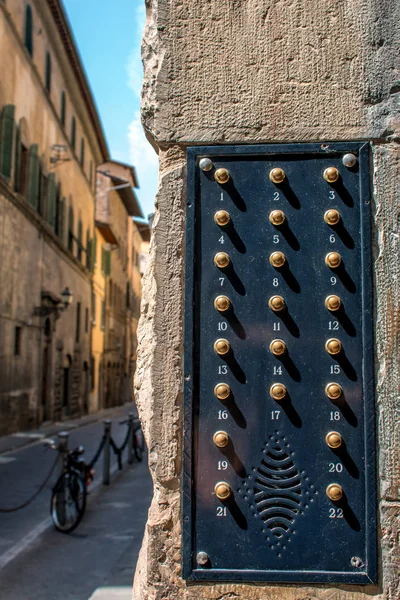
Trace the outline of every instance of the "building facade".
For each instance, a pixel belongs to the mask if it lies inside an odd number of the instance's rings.
[[[132,383],[136,360],[136,332],[140,306],[141,286],[141,274],[139,268],[139,260],[143,238],[147,236],[148,228],[145,224],[136,225],[132,217],[143,217],[142,213],[133,189],[138,186],[134,167],[113,161],[108,161],[98,167],[96,183],[97,187],[96,202],[96,241],[94,271],[94,288],[93,301],[96,317],[93,323],[93,364],[94,382],[92,398],[94,406],[106,408],[132,400]]]
[[[43,422],[78,416],[106,405],[98,371],[100,363],[96,348],[102,347],[106,329],[101,324],[105,311],[108,260],[112,261],[115,272],[128,270],[119,253],[126,255],[127,211],[123,229],[117,231],[116,252],[107,251],[111,244],[95,226],[96,167],[109,161],[107,145],[93,100],[61,3],[57,0],[34,1],[8,0],[0,3],[0,221],[1,226],[0,251],[0,399],[0,434],[34,427]],[[125,290],[119,277],[113,293],[122,308]],[[126,346],[125,334],[119,327],[113,335],[121,335],[121,342],[107,340],[107,344]],[[65,308],[60,294],[67,289],[73,293],[72,302]],[[121,353],[111,361],[119,365],[120,372],[125,374],[125,359]],[[96,272],[94,260],[99,252],[100,272]],[[98,397],[94,399],[93,389],[98,386]],[[103,247],[103,272],[100,266]]]

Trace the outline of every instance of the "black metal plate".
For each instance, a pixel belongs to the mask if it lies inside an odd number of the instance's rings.
[[[193,147],[188,149],[186,312],[185,321],[185,387],[183,509],[183,578],[192,580],[371,583],[376,581],[375,467],[369,161],[369,144],[352,143]],[[212,172],[202,172],[198,165],[200,157],[211,157],[215,168],[226,167],[233,177],[226,186],[216,183]],[[337,381],[344,388],[344,401],[334,405],[323,393],[328,381]],[[278,403],[269,396],[270,384],[281,381],[288,388],[291,400]],[[274,337],[286,341],[289,356],[280,361],[269,352],[269,344]],[[213,488],[221,479],[232,485],[233,497],[225,503],[219,502]],[[215,297],[224,292],[233,302],[233,312],[219,314],[212,305]],[[267,300],[276,293],[284,296],[289,310],[284,315],[270,311]],[[339,337],[345,350],[337,359],[328,355],[323,346],[329,337]],[[278,249],[285,253],[290,268],[280,271],[269,265],[269,254]],[[230,384],[234,398],[222,404],[212,392],[218,381]],[[233,268],[221,271],[213,265],[213,256],[221,249],[231,256]],[[286,213],[288,228],[275,228],[268,220],[269,211],[279,208]],[[342,217],[342,226],[331,229],[323,220],[325,210],[337,207]],[[344,266],[334,271],[325,266],[324,257],[330,249],[341,253]],[[334,293],[341,297],[345,311],[330,313],[323,304],[327,295]],[[229,339],[232,351],[228,357],[216,356],[212,345],[219,336]],[[339,430],[345,443],[340,451],[332,451],[325,442],[326,433]],[[214,223],[213,214],[222,207],[230,213],[233,227],[221,229]],[[225,430],[232,440],[227,450],[219,450],[211,440],[216,430]],[[344,499],[334,504],[325,493],[330,482],[343,485]],[[283,167],[289,181],[281,187],[268,180],[271,168]],[[323,170],[331,165],[338,168],[342,178],[332,186],[322,178]],[[349,151],[357,155],[357,165],[350,170],[342,165],[342,156]],[[202,567],[195,560],[199,550],[207,553],[210,561]]]

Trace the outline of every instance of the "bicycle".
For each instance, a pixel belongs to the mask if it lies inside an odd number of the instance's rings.
[[[50,507],[50,511],[53,522],[57,530],[63,533],[70,533],[76,528],[82,519],[86,508],[86,504],[87,488],[93,480],[94,474],[94,470],[86,464],[83,457],[84,451],[83,446],[79,446],[72,450],[61,450],[52,439],[45,442],[51,449],[61,452],[63,457],[63,465],[61,474],[53,488]]]

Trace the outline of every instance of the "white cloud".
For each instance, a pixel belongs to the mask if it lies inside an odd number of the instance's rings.
[[[145,215],[154,212],[154,200],[157,189],[158,167],[158,158],[156,153],[146,138],[141,124],[139,107],[143,73],[143,69],[141,59],[140,47],[143,30],[145,23],[145,3],[140,1],[136,9],[136,42],[127,62],[128,85],[134,93],[132,105],[134,110],[134,118],[129,125],[127,134],[129,141],[129,160],[135,167],[137,172],[140,188],[137,193]]]
[[[145,216],[154,211],[154,200],[157,189],[158,167],[158,157],[155,151],[146,138],[144,132],[140,119],[140,112],[137,111],[133,120],[130,124],[128,133],[130,152],[130,161],[135,167],[137,172],[140,188],[137,192]]]

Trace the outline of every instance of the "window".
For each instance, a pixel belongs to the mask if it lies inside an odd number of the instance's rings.
[[[90,234],[89,229],[87,229],[86,234],[86,268],[89,269],[90,269],[91,252],[91,245]]]
[[[93,274],[96,265],[97,263],[97,242],[96,233],[94,233],[94,236],[91,243],[91,256],[90,263],[91,271]]]
[[[96,296],[95,292],[92,292],[91,304],[92,314],[92,323],[95,324],[96,322]]]
[[[10,180],[11,176],[13,153],[14,125],[14,117],[15,107],[12,105],[8,105],[3,108],[1,115],[0,132],[1,130],[0,149],[0,173]]]
[[[39,178],[40,174],[39,169],[38,144],[35,144],[30,146],[29,153],[29,162],[28,185],[28,201],[31,206],[37,210],[39,209]]]
[[[78,225],[78,230],[77,235],[78,239],[77,258],[81,263],[82,259],[82,222],[79,218]]]
[[[76,308],[76,326],[75,337],[75,341],[77,344],[80,340],[80,331],[81,311],[81,304],[82,303],[78,302]]]
[[[38,191],[39,199],[39,204],[38,209],[40,214],[45,218],[46,212],[46,205],[47,183],[47,178],[43,172],[41,164],[39,167],[39,193]]]
[[[82,167],[83,168],[84,168],[85,156],[85,142],[84,138],[81,138],[80,157],[80,163]]]
[[[57,208],[56,206],[57,190],[55,178],[55,173],[51,173],[48,177],[47,183],[46,198],[46,219],[50,226],[55,230],[57,217],[56,212]]]
[[[65,127],[66,117],[66,98],[65,93],[63,90],[61,93],[61,98],[60,117],[61,123],[63,127]]]
[[[87,307],[85,310],[85,333],[88,333],[89,325],[89,310]]]
[[[16,328],[15,326],[14,346],[14,356],[20,356],[21,354],[21,336],[22,328],[18,326]]]
[[[105,327],[105,304],[104,300],[102,300],[101,307],[101,328],[104,329]]]
[[[73,232],[74,226],[74,220],[73,209],[71,205],[70,205],[69,209],[68,218],[68,248],[72,253],[73,251],[73,242],[74,236]]]
[[[94,162],[90,161],[89,176],[89,182],[91,187],[92,187],[93,181],[93,163]]]
[[[111,279],[110,278],[109,285],[109,305],[112,306],[113,304],[113,283]]]
[[[45,65],[45,86],[48,93],[52,92],[51,91],[51,57],[49,52],[46,52]]]
[[[57,210],[56,233],[61,240],[64,241],[65,225],[65,198],[61,198],[61,188],[59,184],[57,187],[57,200],[56,202]]]
[[[32,10],[30,5],[28,4],[26,8],[25,21],[25,46],[30,55],[33,56],[33,27]]]
[[[71,120],[71,135],[70,142],[73,149],[75,152],[76,138],[76,121],[74,115]]]
[[[15,190],[21,194],[22,196],[26,197],[27,193],[28,167],[29,159],[28,150],[21,140],[21,122],[17,129],[16,144],[15,167]]]

